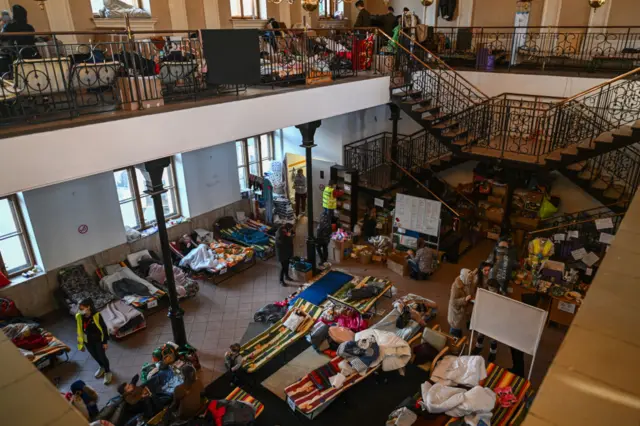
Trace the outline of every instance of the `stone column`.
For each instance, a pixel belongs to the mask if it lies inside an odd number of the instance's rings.
[[[219,4],[219,0],[203,0],[204,11],[205,15],[205,24],[207,29],[220,29],[221,27],[220,23]]]
[[[313,275],[317,274],[316,256],[314,230],[313,194],[313,180],[312,157],[312,148],[316,146],[314,142],[314,136],[316,131],[321,124],[320,120],[311,122],[296,126],[300,131],[302,138],[302,143],[301,147],[305,148],[306,158],[307,198],[307,219],[308,225],[307,248],[307,260],[313,265]]]
[[[49,22],[51,32],[72,31],[76,30],[73,20],[69,0],[59,0],[54,3],[50,2],[45,3],[45,8]],[[78,39],[76,35],[61,35],[56,37],[64,43],[67,44],[78,44]]]
[[[165,270],[166,279],[165,283],[169,298],[170,305],[168,313],[172,328],[174,342],[182,348],[187,342],[186,333],[184,323],[184,312],[179,306],[173,271],[173,267],[169,243],[162,200],[162,195],[168,191],[163,186],[162,178],[165,168],[170,167],[170,157],[160,159],[147,162],[141,165],[137,166],[144,176],[146,187],[145,193],[149,195],[153,200],[162,254],[162,258]]]
[[[562,0],[545,0],[543,6],[541,22],[541,27],[558,27],[562,5]],[[541,28],[540,31],[541,35],[540,40],[536,42],[537,48],[542,52],[546,54],[550,54],[556,46],[556,38],[554,35],[557,30],[553,28],[549,29],[545,28]]]
[[[170,15],[171,19],[171,28],[174,30],[185,30],[189,29],[185,1],[187,0],[169,0],[168,2]]]
[[[600,28],[596,28],[592,29],[591,27],[600,27],[608,25],[609,17],[613,0],[609,0],[601,7],[596,9],[592,9],[590,14],[588,26],[590,27],[588,31],[590,33],[603,33],[607,31]]]

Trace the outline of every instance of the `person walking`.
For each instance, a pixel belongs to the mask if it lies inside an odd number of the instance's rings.
[[[319,258],[321,265],[326,263],[328,260],[328,245],[330,241],[332,232],[332,227],[331,218],[328,213],[329,212],[325,211],[321,213],[316,231],[316,248]]]
[[[93,375],[97,378],[105,377],[103,381],[106,386],[112,382],[112,375],[108,359],[106,353],[109,337],[107,327],[100,313],[96,311],[92,298],[86,298],[81,301],[79,305],[79,310],[75,317],[77,328],[77,343],[78,350],[83,351],[87,350],[100,367]]]
[[[276,256],[281,265],[280,280],[281,285],[285,286],[286,284],[285,280],[293,281],[289,274],[289,264],[290,260],[293,256],[294,249],[293,238],[293,228],[291,224],[284,224],[276,231]]]
[[[469,304],[472,299],[472,286],[473,274],[469,269],[463,268],[460,272],[460,274],[452,284],[448,309],[448,322],[450,326],[450,334],[455,337],[462,338],[463,329],[466,325],[467,321]]]
[[[307,186],[306,177],[302,169],[298,169],[297,173],[294,179],[295,201],[296,217],[299,217],[300,212],[304,213],[306,209],[305,210],[305,205],[307,198]]]

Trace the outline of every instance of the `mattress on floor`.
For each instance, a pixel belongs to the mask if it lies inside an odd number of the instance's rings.
[[[350,306],[361,313],[365,313],[370,310],[379,299],[387,292],[391,289],[393,285],[390,281],[374,277],[367,276],[358,282],[351,281],[345,284],[336,292],[328,297],[329,300],[333,302]],[[362,287],[376,283],[381,290],[377,295],[370,298],[358,300],[349,300],[348,296],[348,292],[353,289]]]
[[[105,267],[97,268],[96,273],[100,280],[100,286],[105,290],[113,293],[112,287],[115,282],[124,279],[128,279],[137,282],[147,288],[151,296],[131,294],[123,298],[125,302],[137,308],[156,307],[158,300],[166,295],[164,291],[156,287],[148,281],[140,277],[123,262],[121,264],[111,265]]]
[[[117,300],[107,305],[104,309],[100,311],[101,315],[107,326],[110,335],[112,335],[117,338],[122,338],[146,327],[146,321],[142,313],[120,300]]]
[[[321,308],[303,300],[300,298],[281,320],[275,323],[264,332],[252,339],[241,347],[240,353],[244,358],[243,367],[247,372],[252,373],[256,371],[296,341],[308,333],[313,325],[320,316],[322,311]],[[305,312],[308,316],[298,327],[295,332],[286,328],[283,324],[295,309],[300,309]]]
[[[252,261],[254,257],[254,250],[249,247],[244,247],[237,244],[224,242],[219,240],[214,240],[209,246],[209,248],[219,254],[224,260],[225,266],[217,269],[209,268],[198,270],[194,270],[187,266],[181,266],[181,268],[196,274],[201,273],[205,273],[212,276],[220,276],[238,269]],[[182,260],[186,256],[179,249],[178,241],[170,242],[170,248],[173,254],[178,261]],[[195,249],[197,245],[191,249]]]
[[[330,271],[323,276],[308,287],[295,297],[289,304],[293,304],[296,300],[301,299],[305,300],[318,306],[324,302],[330,294],[333,294],[354,278],[354,277],[343,272],[335,271]]]
[[[256,399],[248,393],[237,386],[225,399],[231,401],[240,401],[246,403],[254,408],[256,414],[255,415],[256,419],[264,410],[264,404]]]

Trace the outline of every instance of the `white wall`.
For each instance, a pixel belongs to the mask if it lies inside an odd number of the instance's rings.
[[[42,262],[41,266],[46,270],[51,270],[126,242],[126,238],[113,173],[110,172],[47,187],[25,192],[23,198]],[[89,230],[84,234],[79,233],[78,228],[85,224]]]
[[[184,180],[189,216],[197,216],[232,203],[241,199],[235,142],[231,142],[182,154],[182,165],[184,173]]]
[[[567,97],[572,96],[608,80],[607,79],[574,77],[528,74],[493,72],[460,71],[460,74],[490,97],[499,95],[503,93],[513,93],[548,96]]]
[[[244,97],[237,101],[221,103],[156,114],[140,115],[131,118],[3,139],[3,153],[0,157],[0,169],[4,175],[0,182],[0,196],[114,170],[129,165],[204,148],[275,130],[389,103],[389,76],[356,81],[275,93],[268,96]]]
[[[390,109],[386,104],[374,107],[333,117],[323,120],[315,135],[315,142],[317,146],[313,148],[313,158],[343,164],[343,145],[386,131],[392,132],[392,124],[390,117]],[[282,128],[284,152],[305,156],[305,149],[301,147],[302,138],[299,130],[294,127]],[[399,134],[408,135],[422,129],[421,125],[402,112],[398,127]]]

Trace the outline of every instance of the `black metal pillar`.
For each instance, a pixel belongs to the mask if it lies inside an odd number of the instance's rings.
[[[314,136],[317,129],[321,124],[320,120],[311,122],[296,126],[299,130],[302,136],[302,143],[301,147],[305,148],[306,159],[307,197],[307,219],[308,225],[307,248],[307,259],[312,265],[312,271],[315,276],[317,272],[314,230],[313,192],[312,148],[316,146],[314,143]]]
[[[168,292],[170,305],[168,315],[171,322],[174,342],[181,347],[187,344],[187,340],[183,317],[185,313],[179,306],[173,271],[173,267],[164,213],[162,198],[162,194],[168,191],[163,186],[162,178],[165,168],[170,167],[170,158],[163,158],[156,160],[150,161],[138,166],[145,179],[146,189],[145,193],[149,195],[153,200],[164,267],[165,268],[166,280],[165,284]]]
[[[389,152],[392,160],[398,164],[400,164],[399,160],[398,149],[398,123],[401,118],[400,114],[401,110],[399,106],[393,103],[388,103],[391,112],[392,130],[392,137],[391,144]],[[392,179],[398,179],[400,175],[400,172],[396,166],[392,165]]]
[[[507,186],[506,203],[504,213],[503,221],[501,225],[501,236],[508,236],[512,228],[510,218],[512,210],[512,206],[513,196],[515,190],[518,185],[519,179],[518,171],[510,169],[505,169],[505,179]]]

